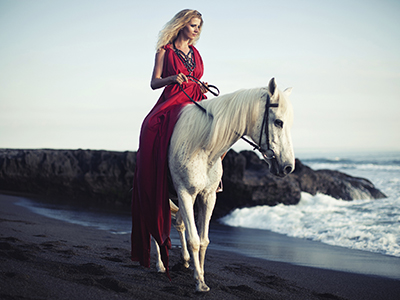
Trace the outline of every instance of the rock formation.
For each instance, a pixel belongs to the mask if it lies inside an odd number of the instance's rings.
[[[35,195],[74,199],[129,206],[132,183],[136,162],[136,152],[124,152],[81,150],[51,150],[47,149],[33,150],[24,150],[0,149],[0,190],[27,193]]]
[[[302,164],[300,160],[296,159],[295,167],[295,171],[291,174],[283,178],[276,177],[269,173],[267,163],[261,159],[252,151],[243,151],[239,153],[230,150],[223,161],[224,171],[223,178],[224,188],[224,192],[218,195],[217,205],[214,212],[217,216],[222,216],[228,213],[235,208],[240,207],[249,207],[259,205],[275,205],[281,203],[289,205],[296,204],[300,201],[301,192],[306,192],[315,195],[318,193],[329,195],[337,199],[348,200],[386,198],[384,194],[374,187],[372,183],[366,179],[354,177],[337,171],[327,170],[313,170],[309,167]]]
[[[108,204],[125,208],[129,210],[131,195],[130,191],[136,162],[136,152],[124,152],[85,150],[51,150],[47,149],[29,150],[0,149],[0,190],[11,192],[27,193],[40,196],[48,196],[54,198],[75,199],[99,204]],[[223,162],[224,168],[223,182],[224,186],[224,192],[218,194],[217,204],[214,213],[215,217],[220,217],[239,207],[248,207],[258,205],[295,204],[299,202],[302,191],[312,194],[323,193],[342,200],[382,198],[386,196],[375,188],[372,183],[365,179],[353,177],[337,171],[327,170],[319,170],[315,171],[296,160],[296,168],[294,173],[284,178],[275,177],[269,173],[267,164],[252,151],[244,151],[237,153],[230,149]]]

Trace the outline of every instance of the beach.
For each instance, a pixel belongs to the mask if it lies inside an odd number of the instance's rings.
[[[16,205],[20,197],[13,195],[0,195],[0,299],[184,299],[191,298],[214,299],[397,299],[400,292],[400,280],[375,276],[370,276],[294,265],[286,263],[247,257],[231,252],[209,249],[206,256],[205,279],[211,290],[203,295],[194,292],[193,268],[185,269],[180,263],[180,249],[175,245],[170,252],[171,281],[163,274],[156,273],[155,264],[155,250],[152,254],[151,268],[147,269],[130,260],[130,234],[116,234],[90,227],[73,224],[35,214],[26,208]]]

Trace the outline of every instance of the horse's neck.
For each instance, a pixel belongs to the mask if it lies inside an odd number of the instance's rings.
[[[214,101],[210,101],[207,106],[206,109],[213,112],[214,117],[215,127],[213,131],[210,144],[211,156],[213,158],[226,151],[244,135],[249,134],[253,129],[258,117],[260,114],[260,106],[261,98],[259,89],[252,90],[240,90],[240,91],[222,96]]]
[[[218,107],[219,110],[222,110],[222,113],[217,113],[219,118],[224,119],[220,121],[226,124],[230,124],[230,128],[236,132],[241,136],[248,133],[253,128],[256,121],[260,114],[261,100],[260,89],[250,89],[246,90],[240,90],[234,93],[225,95],[221,97],[221,103]]]

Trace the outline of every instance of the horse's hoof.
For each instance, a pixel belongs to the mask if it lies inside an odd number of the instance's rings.
[[[188,252],[185,252],[187,253],[181,255],[181,261],[183,265],[185,268],[189,268],[190,256]]]
[[[210,289],[204,282],[200,282],[197,284],[196,291],[196,292],[205,293],[203,292],[208,292]]]
[[[160,273],[165,273],[166,271],[166,270],[163,264],[158,264],[157,262],[156,266],[157,272]]]

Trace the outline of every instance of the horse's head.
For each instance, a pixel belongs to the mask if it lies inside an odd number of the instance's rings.
[[[264,158],[268,164],[271,173],[278,176],[283,177],[293,172],[295,165],[295,161],[291,138],[291,128],[293,120],[293,109],[291,104],[287,98],[291,92],[291,87],[282,92],[278,89],[274,78],[272,78],[268,86],[265,90],[265,94],[262,98],[262,102],[260,108],[261,113],[258,119],[255,132],[258,138],[254,140],[259,141],[259,145],[262,150]]]

